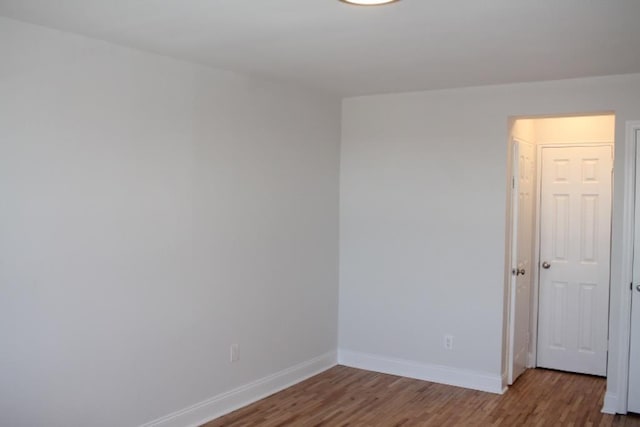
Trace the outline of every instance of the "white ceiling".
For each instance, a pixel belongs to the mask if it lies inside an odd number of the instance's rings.
[[[226,69],[282,80],[287,80],[349,96],[353,95],[569,78],[640,72],[640,0],[407,0],[381,7],[350,6],[334,0],[0,0],[0,15],[73,32],[117,43]]]

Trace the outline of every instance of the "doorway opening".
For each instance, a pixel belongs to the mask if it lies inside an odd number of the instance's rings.
[[[612,193],[615,116],[612,112],[596,114],[564,116],[518,117],[510,118],[508,148],[508,196],[505,284],[505,367],[503,375],[505,384],[512,385],[526,369],[540,367],[601,376],[606,376],[608,345]]]

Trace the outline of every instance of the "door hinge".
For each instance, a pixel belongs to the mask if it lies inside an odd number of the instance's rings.
[[[512,177],[512,189],[516,188],[515,187],[515,177]]]

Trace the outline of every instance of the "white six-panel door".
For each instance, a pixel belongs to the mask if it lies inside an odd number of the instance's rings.
[[[508,383],[513,384],[519,375],[523,373],[526,368],[529,346],[530,302],[532,270],[531,264],[533,245],[533,204],[535,188],[535,150],[534,145],[523,141],[514,141],[513,146],[514,158],[513,169],[514,173],[513,190],[514,197],[512,209],[513,224],[512,261],[512,269],[510,315],[510,339],[511,345],[509,361]]]
[[[587,147],[546,147],[542,149],[540,228],[540,274],[537,363],[541,367],[597,375],[606,376],[608,320],[611,214],[612,148],[608,146]]]

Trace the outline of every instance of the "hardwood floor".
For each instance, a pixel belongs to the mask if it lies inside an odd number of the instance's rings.
[[[640,416],[613,416],[600,414],[606,381],[602,378],[538,369],[530,369],[502,396],[460,388],[338,366],[321,374],[246,407],[204,425],[204,427],[277,426],[531,426],[640,426]]]

